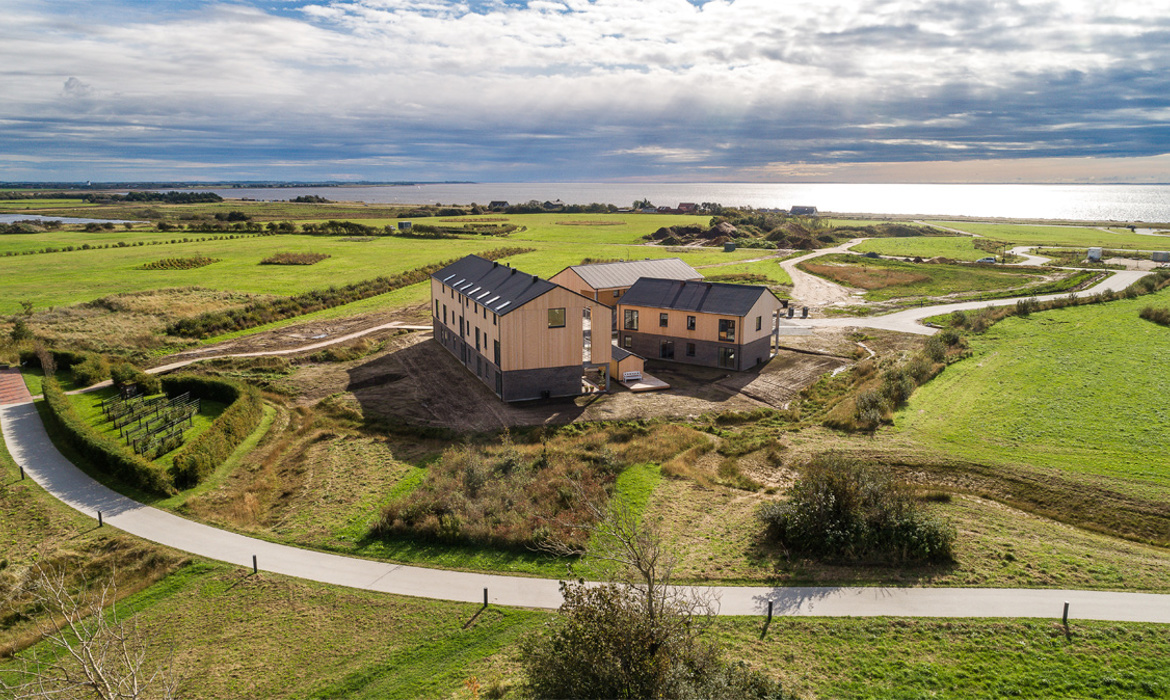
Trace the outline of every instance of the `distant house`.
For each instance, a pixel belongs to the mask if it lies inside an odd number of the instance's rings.
[[[397,229],[400,231],[408,231],[412,230],[412,221],[398,221],[397,224]]]
[[[566,268],[551,277],[551,281],[611,307],[616,305],[623,294],[641,278],[646,277],[681,280],[701,280],[704,276],[679,258],[663,258],[578,265]]]
[[[545,209],[557,209],[565,207],[565,204],[562,200],[558,199],[553,201],[545,201],[542,206]]]
[[[489,203],[488,209],[497,211],[506,209],[509,205],[508,201],[498,200],[494,200]]]
[[[647,358],[741,371],[760,365],[772,357],[773,339],[778,340],[781,303],[767,287],[706,282],[645,278],[639,280],[623,295],[617,309],[619,342],[621,348]]]
[[[661,214],[669,214],[676,213],[676,211],[670,207],[666,206],[660,206],[656,208],[655,212]]]
[[[677,210],[680,213],[696,213],[699,209],[699,205],[695,203],[684,202],[678,205]]]
[[[794,216],[816,216],[818,213],[816,206],[792,206],[790,212],[790,214]]]
[[[611,316],[607,307],[559,285],[500,263],[470,255],[434,273],[431,277],[431,300],[434,338],[504,402],[582,395],[585,369],[608,368],[610,360]]]

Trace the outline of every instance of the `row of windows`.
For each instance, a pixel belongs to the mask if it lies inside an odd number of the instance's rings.
[[[732,347],[720,346],[717,350],[717,360],[719,368],[736,369],[736,349]],[[660,340],[660,359],[671,360],[675,358],[675,342],[671,340]],[[685,357],[696,357],[696,344],[688,341],[685,345]],[[622,346],[627,349],[632,349],[633,343],[633,336],[627,334],[622,337]]]
[[[736,321],[731,319],[718,319],[718,340],[725,342],[735,342]],[[623,326],[625,330],[639,330],[639,311],[634,309],[624,309]],[[693,332],[696,328],[696,317],[692,315],[686,315],[686,330]],[[669,313],[659,313],[659,327],[666,329],[669,325]],[[757,316],[755,320],[755,331],[762,331],[762,316]]]

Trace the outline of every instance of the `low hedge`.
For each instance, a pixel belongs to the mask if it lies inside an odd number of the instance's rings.
[[[164,496],[174,493],[176,487],[170,474],[131,452],[121,444],[102,436],[77,413],[65,392],[54,378],[48,377],[43,381],[43,395],[51,416],[64,435],[69,445],[83,454],[97,467],[130,485],[151,493]]]
[[[227,408],[212,424],[210,428],[175,455],[170,470],[170,476],[176,487],[183,489],[193,487],[209,476],[258,426],[263,416],[263,403],[258,389],[222,380],[193,375],[182,375],[162,378],[163,388],[170,397],[190,391],[193,397],[229,404]]]

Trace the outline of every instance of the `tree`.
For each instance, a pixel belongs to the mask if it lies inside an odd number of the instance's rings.
[[[168,658],[161,663],[148,662],[150,647],[146,633],[140,628],[137,616],[126,616],[118,610],[116,585],[113,574],[101,583],[74,591],[64,570],[43,568],[38,563],[30,571],[31,576],[12,597],[24,599],[29,608],[40,611],[36,618],[41,643],[19,654],[19,668],[0,672],[0,691],[13,698],[94,698],[100,700],[174,698],[178,679],[171,671]]]
[[[653,208],[654,206],[648,198],[637,200],[633,203],[633,209],[637,210],[649,208]]]
[[[561,582],[564,601],[556,617],[539,632],[522,640],[523,664],[530,689],[537,697],[614,698],[672,697],[734,698],[782,698],[780,685],[743,664],[730,664],[722,660],[717,645],[701,638],[713,619],[718,601],[698,588],[676,586],[673,581],[677,558],[654,523],[643,522],[624,500],[613,498],[605,508],[582,497],[583,506],[593,514],[596,524],[589,527],[591,548],[585,552],[553,540],[543,548],[558,554],[576,554],[596,560],[606,569],[611,581],[601,585]]]

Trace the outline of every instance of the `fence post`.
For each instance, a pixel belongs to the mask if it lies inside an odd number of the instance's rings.
[[[1068,601],[1064,601],[1064,605],[1062,622],[1067,630],[1068,625],[1068,621],[1069,609],[1070,605]]]
[[[253,555],[252,558],[253,572],[254,574],[258,574],[258,570],[257,555]]]
[[[483,590],[484,597],[483,600],[483,606],[484,608],[488,607],[488,589],[486,586]]]
[[[98,521],[98,527],[102,527],[103,525],[103,519],[101,511],[97,511]]]

